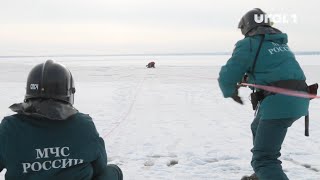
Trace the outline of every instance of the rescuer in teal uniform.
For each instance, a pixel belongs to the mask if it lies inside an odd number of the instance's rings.
[[[245,74],[247,74],[249,83],[255,84],[272,86],[299,91],[307,92],[306,78],[304,73],[287,44],[288,40],[287,35],[283,33],[279,30],[271,27],[270,20],[266,19],[261,22],[257,22],[254,18],[255,15],[265,18],[265,13],[259,9],[253,9],[244,15],[240,21],[239,26],[245,38],[236,43],[232,56],[222,68],[219,74],[219,84],[225,98],[230,97],[242,105],[242,101],[238,94],[238,88],[237,83],[241,82]],[[252,150],[253,155],[251,163],[255,173],[251,176],[245,176],[242,180],[287,180],[288,178],[282,169],[281,162],[278,158],[280,157],[280,150],[288,128],[300,117],[308,115],[309,99],[278,94],[271,93],[263,90],[255,89],[255,93],[252,94],[252,100],[257,99],[258,107],[255,106],[257,113],[251,126],[251,130],[253,135],[253,146]]]
[[[23,103],[15,104],[9,108],[17,113],[4,118],[0,125],[0,171],[7,169],[5,176],[6,180],[80,180],[122,180],[122,173],[119,167],[115,165],[107,165],[107,156],[105,148],[104,140],[100,137],[90,116],[79,112],[73,106],[75,89],[73,79],[69,70],[62,65],[51,60],[49,60],[44,63],[36,65],[31,71],[28,76],[25,99]]]

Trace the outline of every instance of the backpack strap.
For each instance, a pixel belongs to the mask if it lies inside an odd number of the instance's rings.
[[[262,38],[259,45],[257,52],[255,56],[251,70],[251,73],[254,80],[255,78],[254,77],[254,73],[257,60],[260,53],[261,48],[264,40],[265,39],[265,35],[263,33]]]

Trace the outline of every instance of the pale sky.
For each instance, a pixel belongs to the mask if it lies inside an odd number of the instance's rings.
[[[171,53],[231,52],[235,43],[243,37],[237,27],[239,21],[243,14],[252,9],[258,7],[270,14],[286,16],[290,23],[275,23],[274,27],[278,28],[289,35],[289,46],[296,51],[316,51],[320,50],[318,43],[320,39],[320,27],[318,11],[320,4],[317,0],[300,1],[288,0],[270,0],[266,1],[256,0],[223,0],[219,1],[209,0],[31,0],[27,1],[15,0],[0,0],[0,56],[15,55],[45,55],[78,54],[92,54]]]

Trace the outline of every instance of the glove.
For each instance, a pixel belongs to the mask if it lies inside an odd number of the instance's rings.
[[[238,89],[236,89],[236,90],[232,96],[231,97],[234,101],[242,105],[243,105],[243,102],[241,98],[238,94]]]
[[[248,87],[246,85],[242,85],[242,83],[248,83],[249,78],[247,74],[245,74],[242,79],[241,82],[237,83],[237,88],[244,87]]]

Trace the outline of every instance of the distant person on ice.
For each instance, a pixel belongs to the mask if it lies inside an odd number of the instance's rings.
[[[265,13],[259,9],[253,9],[245,14],[240,21],[239,26],[242,33],[245,37],[236,43],[232,56],[225,65],[221,68],[218,81],[224,97],[228,98],[230,97],[238,103],[244,104],[238,94],[238,90],[237,83],[241,82],[242,77],[247,73],[249,83],[254,84],[272,86],[299,91],[307,92],[306,78],[302,69],[296,60],[294,55],[287,45],[288,39],[287,34],[283,33],[279,30],[271,27],[270,20],[259,22],[255,21],[254,15],[265,18]],[[280,157],[280,150],[288,129],[294,122],[303,116],[308,115],[309,99],[272,93],[254,88],[254,92],[251,96],[251,100],[257,113],[251,125],[251,129],[253,137],[252,159],[251,164],[255,173],[251,176],[245,176],[242,180],[289,180],[283,171],[280,160],[277,159]]]
[[[148,68],[155,68],[155,62],[151,61],[153,62],[149,62],[146,66]]]
[[[9,107],[15,114],[4,118],[0,125],[0,173],[3,169],[7,170],[5,176],[6,180],[95,180],[121,180],[122,172],[116,165],[107,165],[107,156],[105,148],[104,140],[100,137],[90,116],[79,112],[73,107],[75,90],[73,78],[69,70],[62,65],[51,60],[49,60],[44,63],[36,65],[31,71],[28,76],[25,99],[23,103],[15,104]]]

